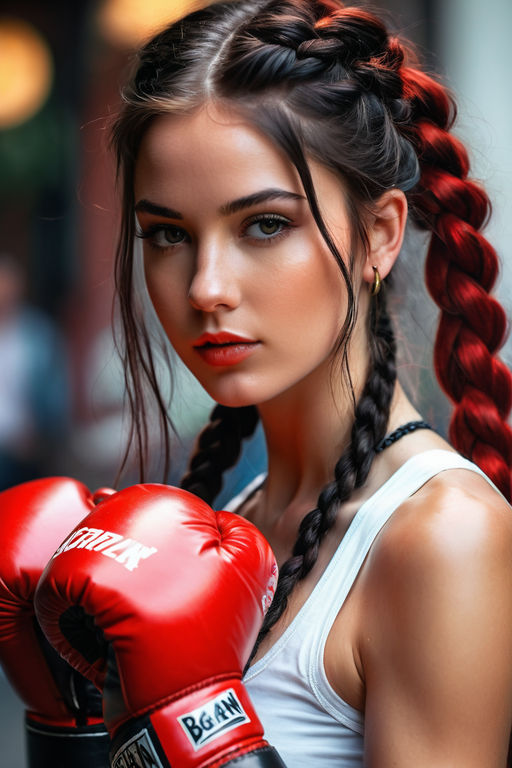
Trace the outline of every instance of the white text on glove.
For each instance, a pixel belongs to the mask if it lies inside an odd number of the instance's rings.
[[[148,547],[130,538],[126,538],[119,534],[95,528],[83,527],[71,534],[59,547],[54,554],[53,558],[71,549],[77,548],[100,552],[104,555],[111,558],[120,563],[131,572],[138,567],[139,561],[147,558],[158,551],[156,547]]]

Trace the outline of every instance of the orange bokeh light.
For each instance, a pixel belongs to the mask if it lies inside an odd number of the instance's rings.
[[[164,26],[181,17],[190,11],[209,4],[206,0],[105,0],[100,7],[98,17],[99,26],[106,39],[117,46],[133,48],[138,46]]]
[[[0,129],[15,127],[31,118],[44,104],[50,91],[53,75],[53,64],[50,50],[46,42],[33,26],[22,20],[13,18],[0,18]]]

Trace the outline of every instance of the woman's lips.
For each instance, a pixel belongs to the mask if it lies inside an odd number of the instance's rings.
[[[226,332],[219,332],[214,334],[206,333],[199,337],[193,344],[194,349],[207,364],[214,366],[231,366],[243,361],[255,351],[260,342],[233,334]]]

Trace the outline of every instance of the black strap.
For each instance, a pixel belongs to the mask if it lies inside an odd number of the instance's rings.
[[[276,750],[270,746],[262,748],[238,757],[226,763],[226,768],[286,768],[286,767]]]
[[[29,768],[109,768],[109,759],[110,737],[103,724],[70,728],[52,726],[40,723],[27,715],[25,719],[25,729],[27,752],[27,764]]]
[[[396,429],[377,444],[375,448],[375,453],[379,453],[403,437],[419,429],[432,429],[431,425],[422,420],[408,422]]]

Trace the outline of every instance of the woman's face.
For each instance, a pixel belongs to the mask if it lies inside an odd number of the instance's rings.
[[[150,297],[167,336],[182,359],[215,401],[232,407],[266,402],[327,369],[347,308],[346,286],[336,263],[316,227],[296,171],[272,143],[240,117],[210,105],[189,116],[163,116],[154,120],[144,137],[137,160],[135,180],[136,215],[143,240],[145,274]],[[321,210],[342,254],[349,253],[349,225],[341,184],[325,168],[313,165],[312,170]]]

